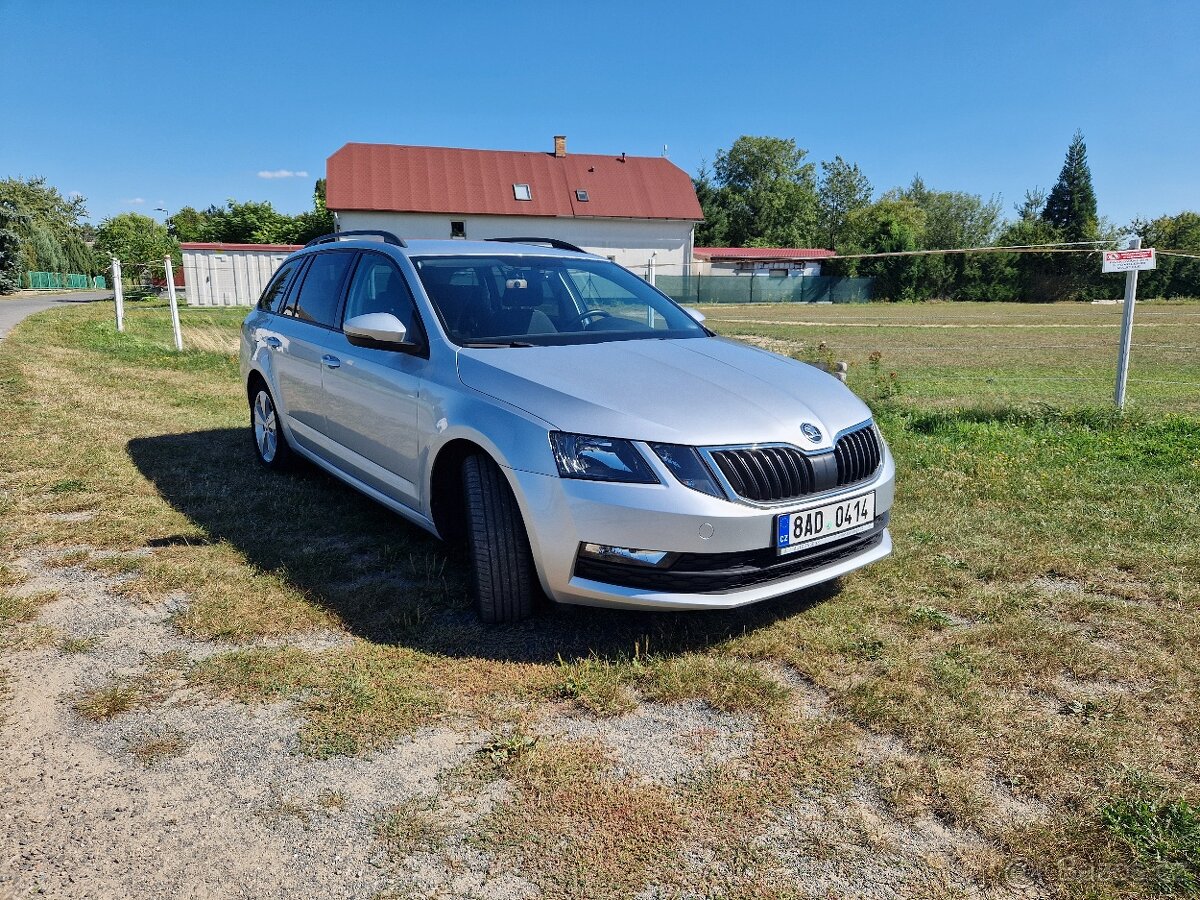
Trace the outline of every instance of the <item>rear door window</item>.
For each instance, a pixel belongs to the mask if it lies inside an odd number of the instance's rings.
[[[356,256],[356,251],[329,251],[315,255],[310,265],[293,303],[289,304],[289,312],[299,319],[330,328],[336,327],[338,310],[346,277]]]

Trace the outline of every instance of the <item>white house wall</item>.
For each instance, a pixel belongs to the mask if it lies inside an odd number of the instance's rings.
[[[388,230],[403,238],[420,239],[450,239],[452,221],[464,222],[466,240],[478,240],[496,237],[547,237],[566,241],[598,255],[615,258],[616,262],[644,275],[649,256],[654,252],[656,271],[660,274],[687,274],[692,260],[694,222],[690,221],[598,218],[590,219],[524,216],[495,216],[357,211],[337,212],[340,230],[371,229]]]
[[[186,298],[189,306],[252,306],[258,299],[270,278],[287,256],[287,252],[233,249],[227,250],[186,250],[182,250]]]

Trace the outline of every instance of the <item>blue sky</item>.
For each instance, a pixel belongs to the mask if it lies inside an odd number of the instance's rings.
[[[83,193],[93,221],[118,213],[243,200],[269,200],[287,213],[303,210],[328,155],[348,140],[549,151],[554,133],[568,134],[568,151],[658,156],[666,144],[670,158],[690,173],[743,133],[794,138],[816,161],[840,155],[859,164],[879,191],[908,182],[918,171],[931,187],[1001,195],[1008,213],[1032,185],[1051,186],[1075,128],[1085,132],[1101,213],[1121,225],[1132,219],[1200,208],[1200,12],[1194,2],[908,2],[514,2],[415,3],[356,0],[180,3],[0,0],[0,84],[6,85],[0,140],[0,177],[43,175],[62,190]],[[306,172],[304,176],[260,178],[279,171]]]

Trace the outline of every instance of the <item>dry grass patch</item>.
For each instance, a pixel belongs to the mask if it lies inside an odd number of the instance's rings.
[[[0,650],[11,651],[33,649],[51,644],[59,637],[57,631],[36,621],[40,606],[58,599],[58,592],[53,590],[32,591],[16,587],[0,588]]]
[[[788,689],[749,662],[722,656],[688,653],[668,656],[654,655],[612,659],[599,658],[593,655],[572,664],[560,660],[556,677],[550,688],[551,695],[575,701],[580,707],[598,715],[611,716],[630,712],[643,699],[666,703],[697,698],[724,712],[762,712],[779,706],[789,695]]]
[[[247,702],[293,699],[304,721],[298,733],[302,750],[317,757],[361,754],[391,743],[395,738],[437,718],[444,708],[444,698],[427,659],[405,648],[387,647],[356,641],[349,649],[312,653],[292,648],[241,650],[215,655],[196,665],[189,675],[191,683],[214,693]]]
[[[58,649],[65,654],[85,654],[90,652],[96,648],[100,642],[100,638],[93,635],[92,636],[76,637],[73,636],[64,638],[58,645]]]
[[[162,732],[145,736],[135,740],[130,743],[129,749],[134,758],[147,767],[152,766],[166,759],[181,755],[188,748],[188,742],[183,734],[175,730],[167,730]]]
[[[450,828],[449,823],[439,814],[436,797],[424,797],[410,800],[389,809],[375,826],[375,833],[393,857],[402,858],[419,852],[432,850],[436,844],[442,840]]]
[[[542,888],[544,897],[628,898],[676,864],[688,829],[684,813],[667,789],[611,775],[611,763],[600,748],[593,744],[540,742],[528,751],[514,755],[504,769],[516,796],[502,804],[484,824],[482,839],[488,848],[516,855],[522,860],[522,871]]]
[[[102,684],[84,691],[73,703],[74,710],[84,718],[94,721],[104,721],[134,709],[162,702],[181,684],[191,664],[186,654],[173,651],[146,659],[146,669],[139,675],[118,675]]]

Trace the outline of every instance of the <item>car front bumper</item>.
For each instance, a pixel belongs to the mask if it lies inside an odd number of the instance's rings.
[[[567,479],[515,470],[508,471],[523,514],[542,586],[553,600],[570,604],[645,609],[697,610],[730,608],[759,602],[829,581],[891,554],[892,542],[887,526],[894,495],[894,461],[887,450],[876,476],[849,488],[768,508],[715,498],[688,488],[668,476],[656,485],[616,484]],[[874,491],[876,520],[871,531],[773,561],[776,517],[780,514]],[[681,554],[688,560],[686,577],[658,577],[635,565],[579,563],[579,549],[585,543]],[[720,577],[706,578],[698,572],[708,566]],[[630,577],[621,578],[617,567],[630,570]],[[599,579],[607,572],[613,581]]]

